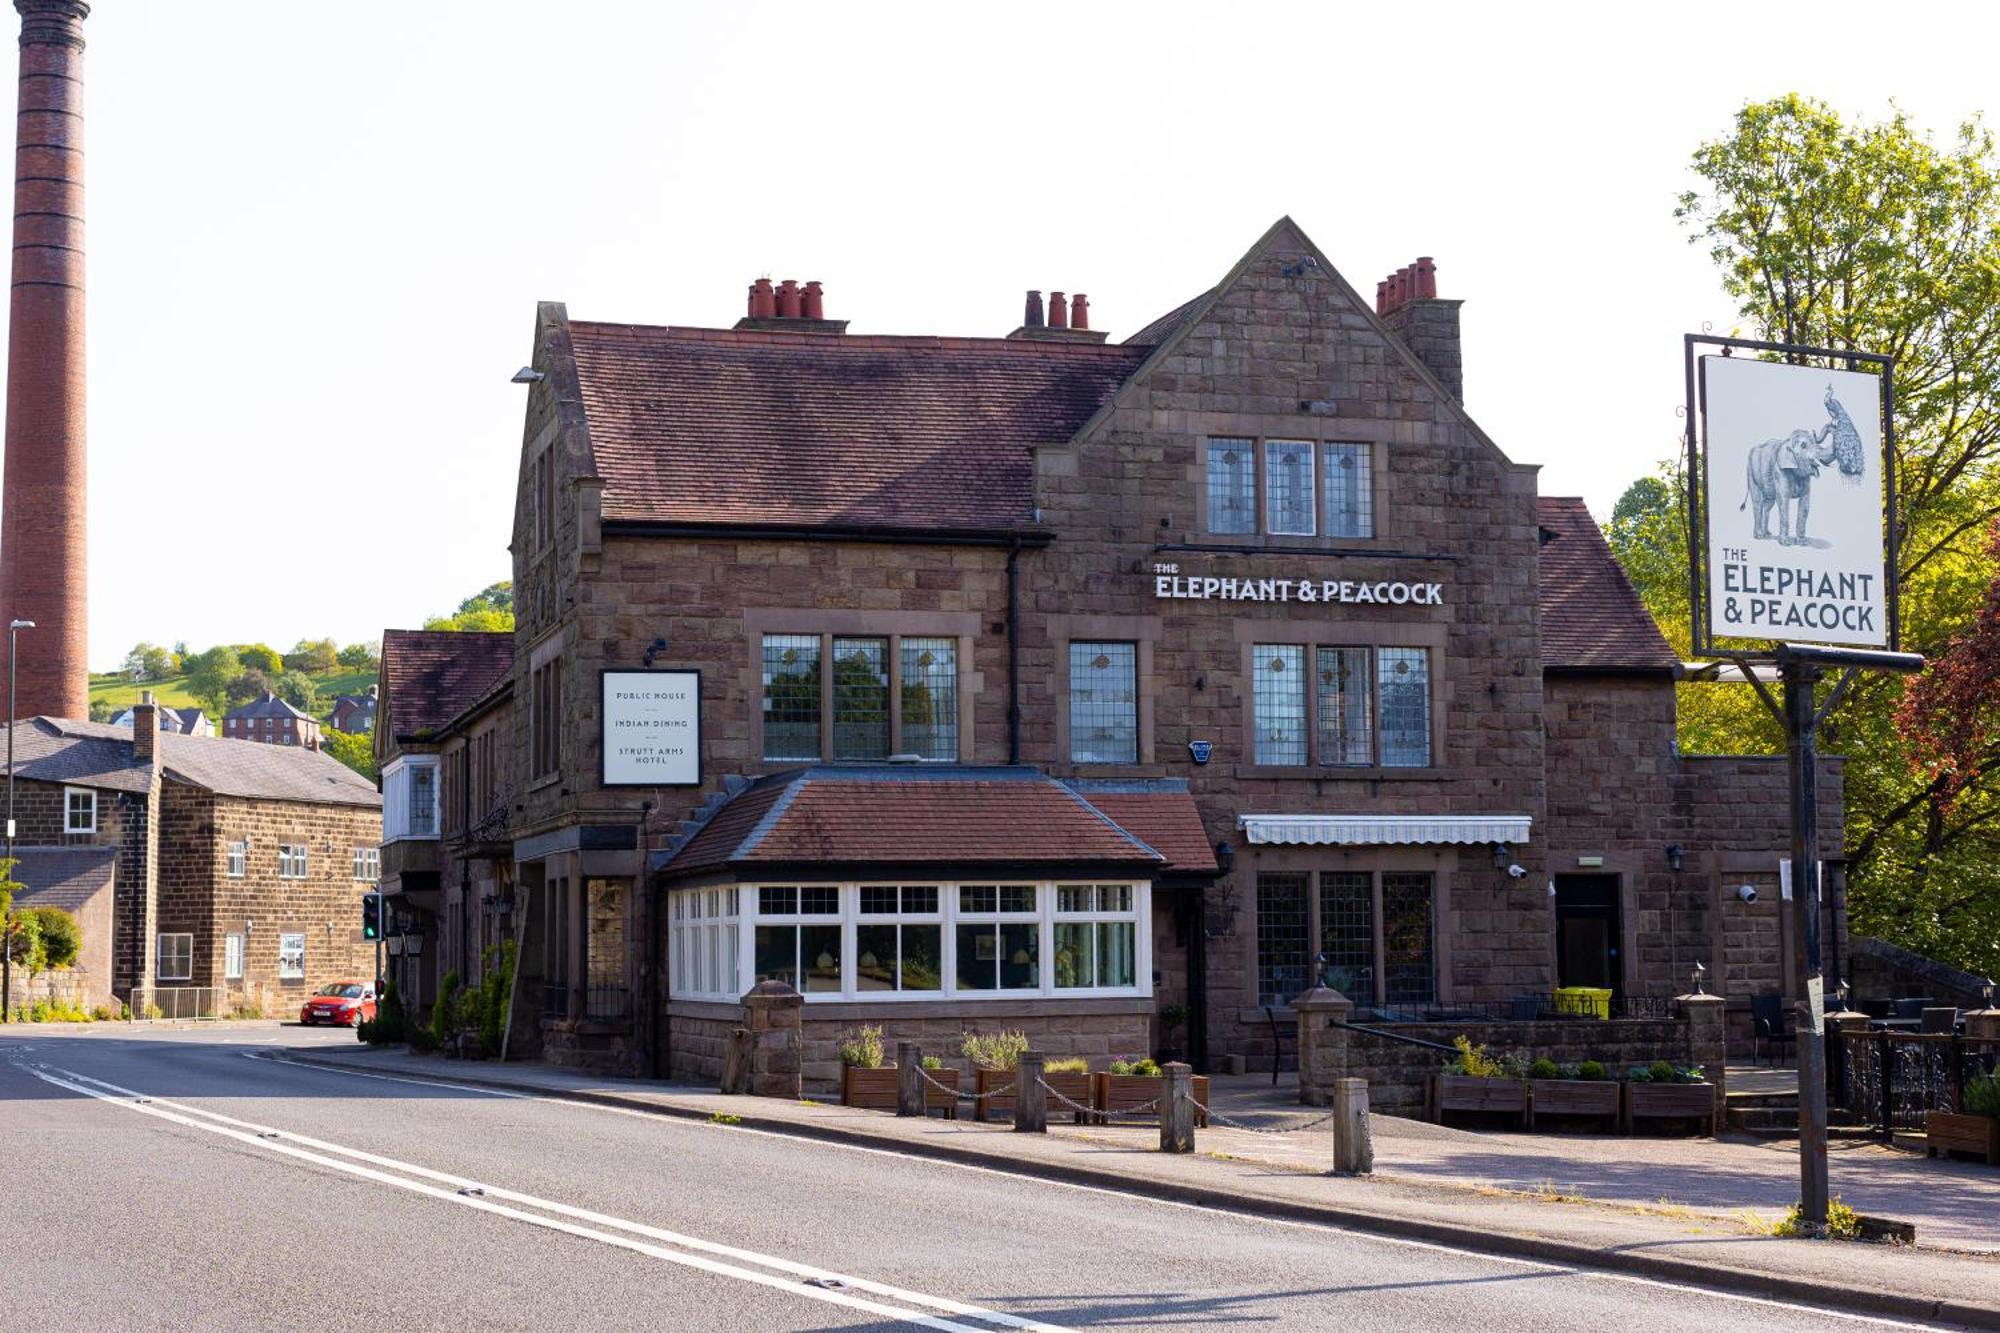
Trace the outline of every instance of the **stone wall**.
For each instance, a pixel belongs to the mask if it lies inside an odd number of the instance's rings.
[[[713,1086],[720,1083],[730,1031],[746,1024],[740,1007],[708,1004],[692,1005],[675,1003],[668,1006],[668,1022],[670,1026],[669,1077]],[[734,1018],[724,1011],[736,1009]]]

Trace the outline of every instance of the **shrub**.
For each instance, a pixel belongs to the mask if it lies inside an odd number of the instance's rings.
[[[1606,1076],[1606,1068],[1602,1063],[1596,1060],[1584,1060],[1577,1065],[1574,1077],[1581,1080],[1596,1081],[1603,1080]]]
[[[961,1045],[961,1053],[979,1067],[997,1070],[1011,1070],[1018,1067],[1020,1057],[1029,1047],[1029,1040],[1024,1032],[1017,1030],[1004,1030],[991,1033],[965,1032]]]
[[[123,1016],[115,1012],[107,1005],[98,1005],[91,1011],[92,1021],[107,1022]]]
[[[457,972],[453,970],[447,972],[442,981],[439,995],[433,1006],[429,1025],[430,1049],[442,1048],[455,1033],[453,1022],[460,982]]]
[[[419,1024],[411,1027],[409,1034],[409,1045],[414,1053],[427,1053],[437,1050],[440,1044],[432,1026]]]
[[[840,1037],[837,1050],[841,1064],[865,1068],[878,1068],[884,1065],[883,1031],[880,1026],[864,1025],[843,1033]]]
[[[82,948],[82,931],[74,916],[61,908],[50,906],[37,906],[29,909],[23,916],[32,914],[38,926],[39,956],[31,960],[31,968],[35,971],[69,968],[76,962]]]
[[[1187,1023],[1191,1014],[1188,1005],[1176,1003],[1165,1006],[1159,1011],[1160,1020],[1168,1033],[1175,1031]]]
[[[2000,1119],[2000,1073],[1983,1075],[1968,1082],[1963,1089],[1963,1108],[1966,1113]]]
[[[266,1017],[260,1004],[253,1002],[247,1001],[234,1005],[229,1014],[229,1018],[236,1020],[257,1020]]]
[[[398,1043],[409,1039],[407,1015],[396,986],[392,983],[385,983],[377,1010],[377,1017],[364,1025],[360,1039],[373,1044]]]
[[[1825,1239],[1856,1240],[1861,1236],[1860,1218],[1856,1211],[1836,1197],[1828,1203]],[[1771,1226],[1771,1234],[1779,1236],[1816,1238],[1818,1233],[1804,1221],[1802,1204],[1794,1204],[1784,1217]]]
[[[940,1057],[935,1055],[926,1055],[921,1057],[921,1067],[927,1070],[942,1070],[945,1066],[944,1060]]]
[[[1150,1077],[1161,1076],[1161,1069],[1157,1062],[1149,1057],[1140,1057],[1132,1060],[1114,1060],[1109,1067],[1109,1072],[1114,1074]]]
[[[1653,1061],[1648,1069],[1649,1081],[1656,1083],[1674,1083],[1679,1081],[1678,1072],[1670,1062],[1662,1059]]]
[[[1529,1068],[1529,1078],[1544,1080],[1556,1079],[1561,1072],[1555,1062],[1546,1056],[1534,1060]]]
[[[1088,1059],[1080,1056],[1069,1056],[1044,1061],[1044,1073],[1088,1073]]]
[[[478,988],[480,999],[476,1029],[487,1051],[496,1056],[500,1053],[507,1023],[509,999],[517,958],[517,943],[508,939],[500,946],[496,958],[493,950],[487,952],[487,966]]]
[[[1489,1056],[1484,1046],[1474,1046],[1468,1037],[1462,1034],[1452,1041],[1458,1053],[1444,1068],[1444,1073],[1484,1078],[1497,1078],[1507,1076],[1502,1062]]]

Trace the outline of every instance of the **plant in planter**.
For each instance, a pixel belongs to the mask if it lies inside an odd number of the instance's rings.
[[[1163,1044],[1158,1058],[1165,1060],[1179,1059],[1181,1054],[1177,1033],[1189,1022],[1190,1012],[1188,1006],[1176,1003],[1163,1006],[1159,1012]]]
[[[955,1067],[948,1067],[940,1056],[926,1055],[920,1058],[921,1067],[929,1077],[922,1083],[926,1111],[942,1110],[948,1118],[956,1119],[961,1072]]]
[[[2000,1074],[1989,1074],[1967,1081],[1964,1085],[1960,1110],[1956,1112],[1932,1111],[1926,1115],[1926,1156],[1964,1152],[1980,1157],[1989,1164],[2000,1165]]]
[[[897,1105],[898,1071],[884,1063],[883,1031],[879,1026],[865,1025],[842,1033],[837,1043],[837,1052],[842,1068],[841,1100],[843,1105],[868,1109],[895,1109]]]
[[[1714,1085],[1708,1082],[1703,1068],[1677,1066],[1661,1058],[1645,1066],[1633,1066],[1627,1070],[1624,1082],[1624,1117],[1627,1129],[1637,1120],[1701,1120],[1709,1136],[1714,1134],[1717,1111]]]
[[[1019,1030],[1004,1030],[990,1033],[967,1031],[961,1040],[961,1053],[973,1065],[977,1113],[981,1119],[996,1120],[1012,1118],[1015,1103],[1013,1089],[1016,1082],[1019,1060],[1030,1044],[1026,1034]]]
[[[1527,1123],[1533,1129],[1537,1116],[1550,1115],[1602,1117],[1616,1121],[1621,1111],[1621,1090],[1617,1082],[1604,1080],[1605,1067],[1596,1060],[1558,1066],[1551,1058],[1535,1060],[1529,1071],[1529,1101]]]
[[[1114,1060],[1106,1071],[1092,1075],[1092,1104],[1100,1122],[1119,1114],[1157,1116],[1162,1108],[1155,1105],[1164,1095],[1163,1071],[1157,1062],[1146,1056],[1127,1060]],[[1194,1075],[1192,1079],[1192,1094],[1198,1104],[1195,1115],[1197,1126],[1207,1125],[1207,1116],[1200,1108],[1210,1103],[1210,1078],[1204,1075]]]
[[[1529,1064],[1520,1056],[1496,1058],[1462,1034],[1453,1040],[1457,1053],[1431,1081],[1431,1119],[1438,1122],[1446,1111],[1488,1112],[1518,1116],[1525,1122],[1528,1105],[1527,1084],[1523,1081],[1529,1072]]]

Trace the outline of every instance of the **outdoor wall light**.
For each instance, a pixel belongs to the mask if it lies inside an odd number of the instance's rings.
[[[1669,845],[1664,849],[1670,871],[1678,874],[1684,869],[1685,861],[1684,849],[1679,843]]]
[[[1509,844],[1503,841],[1493,843],[1491,849],[1494,869],[1506,869],[1510,863],[1511,855],[1511,849]]]
[[[1229,841],[1225,840],[1217,843],[1214,850],[1220,870],[1225,874],[1229,873],[1233,865],[1235,854],[1235,849]]]
[[[1736,896],[1746,904],[1754,904],[1758,899],[1758,890],[1754,885],[1746,883],[1739,886],[1736,891]]]
[[[644,652],[641,659],[643,668],[651,668],[657,655],[663,653],[667,648],[667,641],[662,637],[655,637]]]
[[[1698,961],[1694,964],[1692,980],[1693,994],[1704,994],[1703,985],[1706,969],[1702,963]]]

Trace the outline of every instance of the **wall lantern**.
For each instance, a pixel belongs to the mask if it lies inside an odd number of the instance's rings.
[[[1705,993],[1703,984],[1707,968],[1698,960],[1694,965],[1692,978],[1693,994],[1699,995]]]
[[[1229,841],[1225,840],[1217,843],[1214,850],[1218,864],[1222,873],[1227,874],[1232,870],[1235,854],[1235,849]]]
[[[1678,874],[1684,869],[1685,861],[1684,848],[1678,843],[1669,845],[1664,849],[1670,871]]]
[[[1503,841],[1492,844],[1493,867],[1502,871],[1508,867],[1511,857],[1511,849],[1509,844]]]

